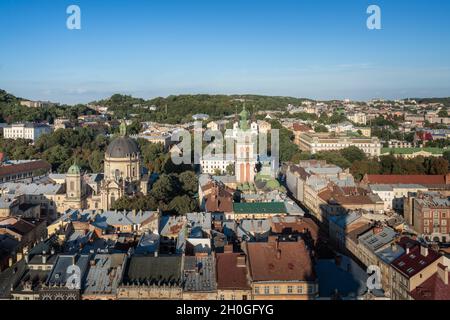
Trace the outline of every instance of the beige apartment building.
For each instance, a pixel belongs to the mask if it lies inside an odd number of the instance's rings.
[[[313,154],[322,151],[331,151],[344,149],[348,147],[355,146],[365,152],[370,157],[377,157],[381,155],[381,143],[379,139],[375,137],[370,138],[360,137],[354,137],[334,135],[329,133],[301,133],[299,140],[299,146],[302,151],[309,152]]]

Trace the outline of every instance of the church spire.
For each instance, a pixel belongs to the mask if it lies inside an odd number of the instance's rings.
[[[120,135],[122,136],[126,136],[127,134],[127,127],[125,121],[122,121],[119,128],[120,128]]]

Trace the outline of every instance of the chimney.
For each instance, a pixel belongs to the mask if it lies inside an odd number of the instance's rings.
[[[241,255],[237,257],[237,267],[246,267],[246,259],[245,255]]]
[[[428,247],[421,246],[420,253],[422,256],[427,257],[429,252]]]
[[[406,254],[408,255],[410,252],[410,248],[408,247],[406,247]]]
[[[158,257],[158,251],[155,251],[154,253],[154,257]]]
[[[8,260],[8,266],[11,267],[12,267],[13,263],[13,259],[11,256]]]
[[[445,182],[446,184],[450,184],[450,173],[449,173],[445,175]]]
[[[383,231],[383,227],[379,226],[375,226],[373,229],[373,234],[376,235],[382,232]]]
[[[232,253],[233,251],[233,246],[232,244],[228,244],[224,246],[224,253]]]
[[[25,254],[24,257],[26,263],[30,262],[29,261],[29,255],[27,254]]]
[[[279,249],[277,249],[276,255],[276,259],[279,260],[281,259],[281,250]]]
[[[449,273],[448,266],[442,265],[444,264],[439,263],[438,266],[438,274],[439,278],[443,281],[445,285],[448,285],[449,283]]]

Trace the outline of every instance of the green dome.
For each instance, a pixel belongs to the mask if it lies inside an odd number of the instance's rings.
[[[245,121],[248,120],[249,116],[249,112],[246,109],[244,105],[243,109],[239,115],[242,121],[243,120]]]
[[[67,173],[68,174],[77,175],[81,174],[81,170],[79,166],[77,164],[73,164],[69,169]]]

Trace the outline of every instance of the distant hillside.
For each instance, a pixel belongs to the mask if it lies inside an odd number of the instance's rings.
[[[10,94],[4,90],[0,89],[0,104],[12,104],[19,103],[21,99],[14,96],[15,95]]]
[[[447,98],[412,98],[412,100],[414,100],[421,104],[424,103],[440,103],[444,104],[447,108],[450,108],[450,97],[445,97]]]
[[[132,114],[141,114],[144,120],[153,121],[162,121],[172,123],[186,122],[192,120],[192,115],[199,113],[206,113],[213,119],[220,119],[226,116],[232,115],[237,111],[241,110],[244,103],[249,111],[254,112],[261,110],[285,110],[288,104],[299,105],[302,101],[309,100],[290,97],[265,96],[257,95],[209,95],[205,94],[191,95],[172,95],[164,98],[160,97],[150,100],[146,100],[125,95],[117,94],[108,99],[93,102],[91,103],[106,106],[119,118],[124,118],[128,117]],[[156,111],[151,112],[147,111],[149,107],[156,107]]]
[[[0,123],[30,122],[46,122],[53,123],[54,119],[60,117],[67,117],[71,119],[77,119],[78,115],[85,114],[95,113],[94,111],[83,105],[71,106],[56,106],[37,108],[30,108],[25,106],[21,106],[19,102],[25,99],[14,96],[6,91],[0,89]]]

